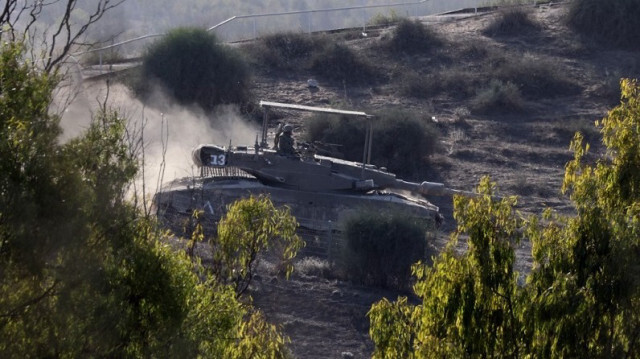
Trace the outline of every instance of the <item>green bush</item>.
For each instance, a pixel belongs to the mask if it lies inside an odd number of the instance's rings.
[[[568,25],[578,32],[590,37],[615,46],[634,48],[639,48],[638,34],[640,34],[640,1],[636,0],[575,0],[570,3],[567,19]]]
[[[386,110],[375,114],[373,125],[373,141],[371,162],[376,165],[386,167],[392,172],[404,177],[411,176],[425,164],[426,158],[434,152],[438,137],[438,133],[434,126],[418,118],[408,111]],[[317,115],[310,120],[306,139],[311,142],[318,141],[342,145],[341,151],[346,159],[354,161],[362,161],[366,126],[366,120],[342,116]]]
[[[418,53],[428,51],[435,47],[439,46],[442,42],[430,29],[425,26],[418,20],[402,19],[398,24],[387,44],[390,50],[395,51],[400,51],[410,53]]]
[[[343,81],[349,84],[356,84],[375,83],[380,76],[375,70],[374,66],[365,58],[360,56],[347,46],[336,43],[325,48],[323,52],[316,53],[313,58],[311,68],[314,73],[325,78],[336,81]]]
[[[509,36],[526,34],[540,29],[540,25],[532,20],[529,12],[521,8],[507,8],[499,13],[482,32],[486,36],[492,37],[497,36]]]
[[[237,51],[223,44],[219,43],[215,36],[202,29],[192,28],[180,28],[170,32],[164,37],[150,46],[145,55],[143,61],[141,81],[147,84],[157,80],[163,85],[176,100],[183,104],[196,104],[208,111],[221,104],[244,104],[250,100],[250,83],[249,68]],[[137,86],[143,95],[150,90],[149,86]]]
[[[374,209],[369,210],[363,209],[346,217],[341,225],[345,242],[343,247],[338,265],[339,269],[347,279],[362,284],[401,289],[408,289],[411,278],[411,265],[425,257],[426,245],[425,233],[426,225],[418,220],[401,213],[384,213]]]
[[[471,102],[471,110],[477,113],[484,114],[507,113],[522,110],[524,102],[517,86],[510,82],[505,83],[499,80],[493,79],[487,87],[479,90]]]

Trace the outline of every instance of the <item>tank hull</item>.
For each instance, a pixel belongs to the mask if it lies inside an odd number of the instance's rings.
[[[442,219],[436,206],[427,201],[391,192],[374,191],[363,194],[332,192],[309,192],[265,185],[254,178],[187,178],[176,180],[167,184],[154,196],[154,204],[159,220],[179,235],[189,236],[193,228],[193,211],[201,211],[201,221],[207,234],[214,234],[217,223],[226,213],[228,205],[240,199],[260,195],[268,195],[276,206],[288,206],[300,225],[298,232],[307,242],[307,246],[313,252],[313,246],[318,246],[319,256],[331,246],[330,239],[339,235],[339,223],[341,219],[355,211],[366,209],[396,213],[402,213],[418,219],[430,228],[438,227]]]

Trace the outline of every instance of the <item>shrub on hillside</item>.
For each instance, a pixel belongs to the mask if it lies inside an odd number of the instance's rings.
[[[318,53],[322,53],[329,43],[327,37],[319,35],[291,32],[285,32],[268,35],[263,37],[251,44],[246,46],[247,50],[258,66],[288,70],[298,67],[304,67],[308,66],[307,62],[311,59]]]
[[[509,83],[516,86],[520,97],[524,96],[529,99],[547,98],[560,95],[564,96],[578,93],[581,89],[577,82],[569,76],[563,64],[556,60],[526,53],[507,56],[496,53],[485,54],[487,60],[482,64],[480,69],[463,66],[453,66],[437,69],[427,74],[421,74],[417,72],[408,72],[403,75],[398,87],[400,94],[404,96],[418,98],[427,98],[443,94],[455,99],[468,99],[487,89],[496,89],[496,85],[490,85],[491,79],[499,80],[503,85]]]
[[[526,53],[523,55],[519,55],[494,59],[491,70],[488,70],[493,78],[497,78],[503,82],[512,82],[518,86],[523,95],[529,98],[546,98],[561,95],[567,95],[574,94],[580,91],[580,87],[567,74],[564,67],[560,62],[534,55]]]
[[[358,54],[341,42],[333,43],[327,35],[314,35],[299,33],[284,32],[265,36],[254,43],[243,46],[243,50],[250,56],[254,64],[269,69],[277,69],[281,70],[311,72],[317,76],[328,80],[342,82],[346,85],[358,85],[374,83],[385,74],[378,72],[375,66],[365,57]],[[348,34],[342,35],[347,38],[352,36]]]
[[[387,44],[392,51],[400,51],[410,53],[416,53],[425,52],[435,47],[439,46],[442,42],[434,32],[433,32],[418,20],[402,19],[398,24]]]
[[[307,131],[305,135],[305,140],[309,142],[319,141],[325,143],[332,144],[336,144],[340,146],[340,151],[344,156],[345,159],[353,161],[361,161],[362,159],[366,124],[364,120],[352,118],[345,116],[321,114],[315,114],[308,122]]]
[[[447,93],[452,97],[457,99],[466,98],[472,95],[479,82],[478,73],[469,72],[469,69],[458,66],[443,68],[426,75],[410,72],[404,75],[399,87],[400,93],[404,96],[416,98],[428,98],[443,93]]]
[[[389,171],[404,177],[412,176],[418,170],[424,166],[427,157],[434,152],[438,138],[438,133],[434,126],[418,118],[408,111],[388,110],[375,114],[373,120],[373,141],[371,162],[376,165],[387,167]],[[318,141],[342,145],[341,150],[347,160],[362,161],[366,126],[366,120],[344,116],[317,115],[309,123],[307,138],[309,142]]]
[[[403,213],[385,213],[378,210],[360,210],[346,217],[341,225],[345,242],[341,253],[341,257],[337,265],[340,272],[348,279],[361,284],[400,289],[408,289],[411,278],[411,265],[425,258],[426,246],[426,233],[427,225],[414,218]]]
[[[192,28],[180,28],[170,32],[160,40],[151,45],[144,56],[141,80],[146,84],[158,80],[176,100],[183,104],[196,104],[208,111],[221,104],[245,104],[250,98],[249,68],[237,51],[219,42],[214,35],[202,29]],[[140,86],[144,96],[151,89],[147,86]]]
[[[640,1],[636,0],[575,0],[570,3],[567,18],[568,25],[578,32],[585,35],[615,46],[634,48],[639,48],[638,34],[640,34]]]
[[[505,83],[495,79],[490,82],[488,86],[479,90],[476,95],[471,101],[471,110],[476,113],[483,114],[507,113],[522,110],[524,102],[517,86],[509,81]]]
[[[348,84],[356,84],[371,83],[375,82],[380,75],[376,72],[374,66],[365,58],[358,55],[350,48],[344,45],[336,43],[325,48],[323,52],[315,53],[312,62],[311,68],[313,72],[328,79],[336,81],[343,81]]]
[[[540,25],[531,19],[529,11],[527,11],[522,8],[507,8],[499,13],[482,32],[486,36],[492,37],[497,36],[510,36],[526,34],[540,29]]]
[[[372,158],[377,160],[376,165],[387,167],[392,172],[404,177],[410,177],[424,167],[428,156],[435,152],[438,139],[438,131],[432,123],[419,118],[414,114],[408,111],[396,110],[386,110],[376,114],[374,125]]]

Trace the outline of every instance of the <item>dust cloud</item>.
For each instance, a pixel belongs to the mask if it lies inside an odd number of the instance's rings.
[[[127,119],[131,140],[138,149],[138,156],[144,163],[144,171],[141,171],[135,185],[136,193],[141,196],[142,187],[147,198],[158,190],[162,184],[177,178],[193,176],[199,174],[199,169],[192,163],[191,152],[196,145],[204,143],[228,146],[231,140],[232,145],[253,145],[260,130],[257,125],[250,123],[240,116],[234,106],[222,106],[211,114],[207,114],[197,107],[184,107],[176,104],[159,90],[151,96],[151,100],[144,104],[134,97],[123,84],[108,84],[104,81],[87,82],[72,97],[70,103],[61,113],[61,125],[64,131],[61,140],[67,141],[84,133],[91,123],[92,116],[106,101],[107,107],[117,111],[120,115]]]

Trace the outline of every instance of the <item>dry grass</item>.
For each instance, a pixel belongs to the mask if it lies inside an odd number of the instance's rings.
[[[335,43],[327,47],[323,53],[315,53],[311,66],[311,70],[320,76],[333,81],[341,81],[349,85],[358,84],[371,84],[379,82],[385,78],[385,74],[378,72],[371,62],[365,57],[359,54],[346,45]]]
[[[295,263],[294,266],[295,273],[300,274],[307,276],[319,277],[326,278],[332,278],[334,277],[331,265],[327,260],[314,257],[304,257]]]
[[[455,66],[451,67],[444,67],[429,74],[422,74],[412,71],[405,74],[399,82],[399,90],[401,95],[416,98],[427,98],[442,94],[447,94],[454,98],[460,99],[469,97],[481,83],[481,79],[474,73],[464,66]]]
[[[456,109],[455,107],[453,114],[454,118],[453,119],[454,124],[460,125],[461,124],[465,125],[467,124],[466,120],[470,117],[471,113],[468,108],[464,107],[457,107]]]
[[[455,150],[458,145],[466,143],[469,139],[464,130],[458,127],[453,127],[448,133],[447,139],[448,145],[448,153],[449,155],[453,154]]]

